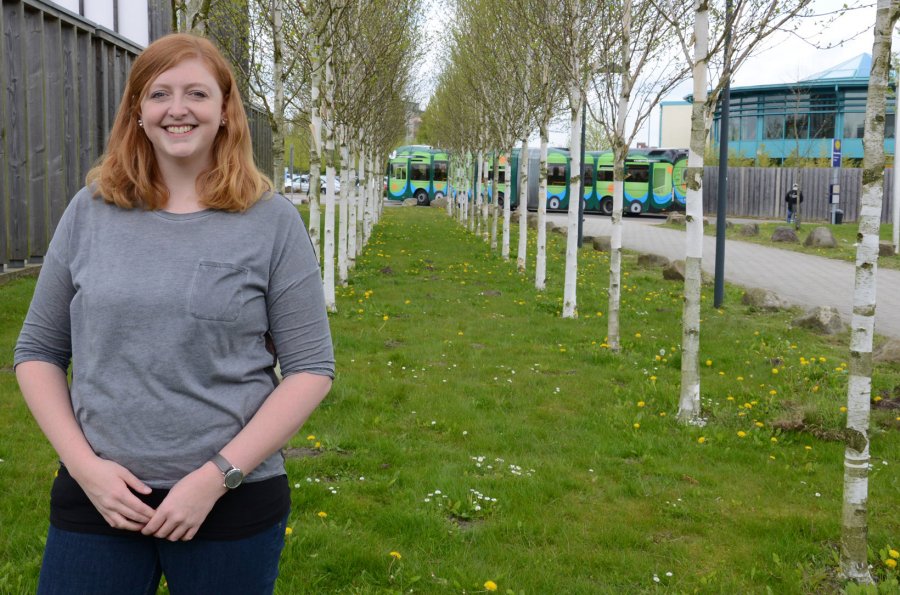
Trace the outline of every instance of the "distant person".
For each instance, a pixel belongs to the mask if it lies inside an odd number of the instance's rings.
[[[791,190],[785,195],[785,200],[787,207],[787,217],[786,219],[787,223],[796,222],[796,213],[798,209],[798,205],[803,202],[803,195],[799,188],[798,184],[794,183]]]
[[[62,462],[51,491],[50,523],[37,590],[41,594],[154,595],[163,573],[173,594],[272,594],[290,508],[290,491],[280,450],[329,392],[334,372],[333,350],[318,266],[311,243],[298,212],[253,164],[247,117],[230,67],[209,40],[179,33],[154,41],[133,63],[104,156],[87,177],[87,186],[72,198],[54,233],[15,351],[16,373],[25,401]],[[275,352],[284,380],[276,379]]]

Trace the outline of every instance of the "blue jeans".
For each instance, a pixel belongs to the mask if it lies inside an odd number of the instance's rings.
[[[244,595],[271,594],[274,589],[287,521],[286,517],[274,527],[247,538],[227,541],[199,540],[176,542],[141,536],[113,536],[71,532],[50,527],[44,553],[37,594],[42,595],[155,595],[161,575],[165,575],[171,595],[187,594]]]

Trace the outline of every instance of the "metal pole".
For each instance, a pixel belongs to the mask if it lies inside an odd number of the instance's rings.
[[[586,124],[586,105],[587,101],[585,97],[583,105],[580,154],[580,173],[579,196],[578,234],[578,239],[577,246],[582,248],[583,238],[584,206],[584,194],[585,150]]]
[[[726,22],[724,55],[726,80],[722,93],[720,113],[719,139],[720,145],[718,180],[718,193],[716,227],[715,280],[714,291],[714,307],[721,308],[724,298],[725,233],[726,229],[727,195],[728,186],[727,182],[730,88],[731,12],[731,0],[726,0],[726,11],[725,16]]]

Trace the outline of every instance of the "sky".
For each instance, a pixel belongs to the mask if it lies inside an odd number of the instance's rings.
[[[850,59],[862,53],[871,53],[873,39],[872,31],[875,15],[874,0],[870,1],[847,1],[846,5],[864,7],[846,13],[824,27],[818,18],[804,19],[799,28],[800,36],[786,33],[774,35],[763,43],[759,50],[742,67],[733,78],[732,87],[772,84],[793,83]],[[421,72],[428,73],[416,96],[424,109],[436,83],[441,45],[437,40],[446,31],[447,21],[451,16],[443,0],[426,0],[428,7],[426,26],[430,39],[429,48]],[[646,142],[649,138],[651,146],[658,143],[659,108],[657,106],[649,120],[649,131],[646,127],[636,136],[636,141]],[[564,118],[552,126],[551,144],[561,146],[568,144],[568,121]],[[844,6],[844,0],[814,0],[811,6],[815,14],[822,14],[838,10]],[[673,91],[665,100],[681,100],[692,91],[692,82],[688,80]],[[894,51],[900,49],[900,37],[894,34]]]

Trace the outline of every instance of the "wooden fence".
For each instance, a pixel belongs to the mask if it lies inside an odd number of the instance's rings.
[[[755,217],[770,219],[786,219],[786,208],[784,198],[794,182],[798,183],[804,196],[800,212],[802,219],[808,221],[830,221],[831,205],[829,201],[829,188],[832,178],[832,168],[768,168],[746,167],[742,168],[728,168],[728,215]],[[844,222],[855,222],[859,215],[859,203],[862,185],[862,169],[839,169],[839,181],[841,189],[840,203],[836,206],[843,211]],[[704,213],[713,214],[717,212],[718,178],[718,167],[712,166],[704,169]],[[884,196],[881,222],[887,223],[891,222],[893,170],[887,169],[884,178]]]
[[[86,173],[103,151],[132,62],[141,48],[122,37],[51,4],[38,0],[3,0],[0,15],[0,217],[0,268],[16,268],[42,261],[54,229],[69,199],[83,186]],[[272,167],[272,137],[266,116],[251,107],[248,112],[256,159],[260,168],[270,176]],[[152,14],[151,33],[155,38],[168,32],[165,10]]]

